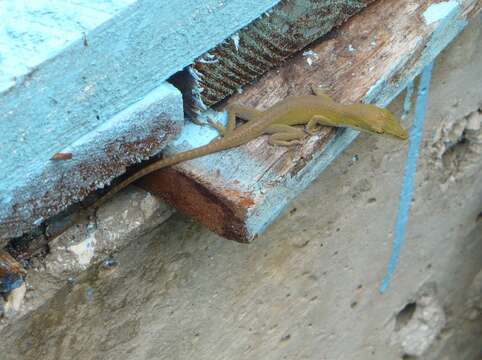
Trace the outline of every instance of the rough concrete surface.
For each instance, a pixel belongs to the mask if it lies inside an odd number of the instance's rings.
[[[479,360],[482,356],[481,266],[482,252],[482,222],[476,220],[482,209],[482,160],[473,141],[477,127],[469,117],[476,116],[482,103],[482,43],[480,17],[440,57],[436,64],[405,245],[394,277],[386,293],[377,292],[389,258],[407,145],[399,141],[363,134],[292,205],[258,240],[248,246],[223,240],[182,215],[176,214],[158,228],[133,240],[113,256],[112,266],[94,265],[64,286],[35,310],[5,326],[0,332],[2,359],[330,359],[396,359]],[[456,130],[442,151],[439,140],[462,125],[467,131]],[[401,112],[402,97],[392,104],[395,111]],[[30,289],[26,296],[40,289]]]
[[[25,262],[25,267],[29,270],[26,282],[29,290],[27,294],[25,284],[10,293],[3,305],[3,312],[8,321],[0,321],[0,329],[35,310],[56,294],[66,283],[70,285],[77,281],[77,276],[90,267],[98,264],[104,269],[110,269],[116,265],[115,253],[122,249],[134,239],[150,232],[174,213],[172,209],[152,195],[134,186],[130,186],[109,202],[100,207],[93,218],[83,220],[50,241],[48,254],[41,253]]]
[[[49,273],[60,278],[68,276],[74,276],[94,264],[106,259],[111,254],[126,246],[131,240],[154,228],[165,220],[172,214],[172,210],[153,196],[135,187],[131,187],[119,196],[103,206],[96,212],[95,219],[71,227],[59,236],[49,242],[49,253],[46,258],[45,264]]]

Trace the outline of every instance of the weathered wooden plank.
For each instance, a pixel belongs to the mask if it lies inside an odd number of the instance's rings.
[[[362,100],[385,106],[418,74],[424,66],[435,58],[465,26],[468,18],[481,9],[480,1],[469,0],[461,1],[399,1],[381,0],[351,19],[340,28],[277,70],[270,72],[254,86],[246,87],[242,93],[231,98],[228,103],[238,103],[261,108],[266,108],[289,95],[309,93],[309,84],[322,85],[337,100],[349,103]],[[143,179],[140,185],[164,198],[168,203],[198,219],[222,236],[242,242],[250,242],[275,219],[288,203],[317,177],[358,134],[354,131],[324,129],[319,135],[307,138],[305,145],[289,149],[269,147],[265,138],[257,139],[242,147],[187,162],[169,169],[162,170]],[[203,144],[211,140],[215,133],[211,129],[190,125],[183,130],[183,136],[167,150],[172,153]]]
[[[278,0],[174,0],[168,1],[146,0],[81,0],[73,2],[44,0],[30,1],[5,0],[0,2],[0,124],[0,171],[3,175],[0,179],[0,238],[15,236],[76,201],[82,200],[88,192],[102,186],[121,173],[125,167],[157,152],[178,130],[182,116],[182,104],[176,90],[163,83],[168,77],[275,5]],[[73,160],[54,163],[49,159],[58,151],[75,151]],[[119,161],[106,161],[108,156]],[[140,105],[145,113],[139,112]]]
[[[289,57],[309,44],[327,33],[335,26],[340,24],[348,18],[361,10],[375,0],[284,0],[272,9],[269,14],[262,16],[196,60],[189,70],[194,75],[193,98],[189,103],[194,113],[212,106],[232,94],[240,90],[246,85],[258,79],[269,70],[278,66]]]
[[[138,101],[105,122],[93,131],[86,134],[66,146],[51,150],[50,157],[57,151],[72,155],[72,160],[56,161],[48,159],[37,159],[42,162],[41,171],[35,171],[38,164],[24,164],[20,159],[18,168],[9,173],[2,169],[5,175],[2,179],[2,190],[0,198],[0,239],[18,236],[27,231],[40,225],[46,219],[59,213],[72,203],[83,199],[94,190],[105,186],[115,177],[123,174],[128,166],[149,158],[157,153],[179,133],[183,118],[181,93],[171,85],[166,83],[148,94]],[[22,151],[25,144],[18,150]]]
[[[85,33],[107,21],[136,1],[137,0],[123,0],[101,1],[81,0],[74,2],[67,2],[63,0],[35,1],[28,1],[5,0],[0,3],[0,16],[2,20],[0,36],[0,94],[22,82],[26,76],[41,64],[52,58],[69,45],[81,39]]]
[[[104,74],[107,87],[109,80],[117,79],[116,84],[121,81],[144,80],[145,84],[138,81],[141,86],[141,94],[189,64],[197,57],[216,45],[278,3],[278,0],[175,0],[167,1],[145,0],[79,0],[71,3],[60,0],[40,0],[28,2],[21,2],[14,0],[5,0],[0,3],[0,17],[3,21],[0,36],[0,94],[23,84],[39,76],[38,71],[47,72],[52,76],[57,76],[74,64],[78,72],[85,72],[79,80],[74,76],[68,80],[77,80],[70,85],[82,89],[95,79],[100,82],[99,74],[109,69],[116,69],[115,74]],[[128,97],[121,88],[110,85],[117,96]],[[68,89],[68,82],[64,80],[63,89]],[[44,82],[44,86],[51,85]]]

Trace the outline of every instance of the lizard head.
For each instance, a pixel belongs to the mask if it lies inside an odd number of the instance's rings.
[[[354,104],[350,106],[350,115],[355,122],[355,126],[354,127],[360,130],[380,134],[384,134],[404,140],[408,138],[408,131],[402,127],[396,116],[392,114],[389,110],[368,104]]]

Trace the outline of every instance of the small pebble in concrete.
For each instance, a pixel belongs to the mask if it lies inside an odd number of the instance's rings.
[[[50,252],[46,260],[46,266],[49,273],[54,276],[61,278],[78,274],[93,264],[105,261],[101,265],[106,268],[116,265],[113,259],[106,258],[110,254],[126,245],[132,239],[162,223],[172,214],[172,210],[158,199],[146,192],[134,187],[130,187],[121,193],[111,201],[97,210],[97,217],[94,221],[71,227],[49,242]]]
[[[21,286],[18,287],[9,292],[6,298],[6,301],[4,305],[4,317],[11,317],[15,315],[20,309],[23,304],[27,288],[24,282],[22,282]]]

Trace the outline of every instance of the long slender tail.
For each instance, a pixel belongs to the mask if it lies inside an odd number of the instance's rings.
[[[226,137],[218,140],[206,145],[190,150],[178,153],[163,159],[161,159],[143,168],[118,184],[113,187],[104,195],[95,202],[92,206],[94,209],[98,208],[108,200],[115,194],[133,182],[157,170],[186,161],[216,152],[231,148],[239,145],[238,140],[234,137]]]

